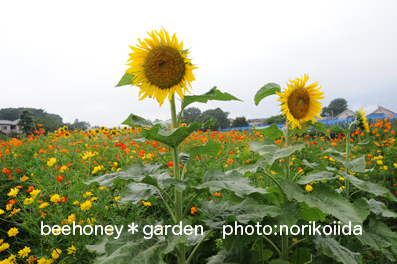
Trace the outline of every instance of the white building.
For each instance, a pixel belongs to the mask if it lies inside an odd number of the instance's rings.
[[[254,119],[250,119],[248,122],[250,126],[255,126],[262,125],[265,119],[266,118],[256,118]]]
[[[18,125],[19,119],[13,121],[5,120],[0,120],[0,130],[8,135],[12,132],[15,132],[19,134],[22,134],[22,127]]]
[[[347,109],[335,117],[333,118],[335,119],[339,119],[354,118],[355,114],[356,113],[348,109]]]

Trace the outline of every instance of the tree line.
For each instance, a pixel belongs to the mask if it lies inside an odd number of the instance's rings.
[[[37,124],[41,124],[46,133],[54,131],[63,126],[68,126],[69,130],[76,130],[74,129],[85,130],[90,127],[90,123],[85,121],[80,121],[77,119],[72,123],[64,123],[62,117],[56,114],[47,113],[44,109],[28,108],[4,108],[0,110],[0,120],[8,120],[13,121],[19,119],[18,125],[21,126],[24,133],[29,134],[33,133],[37,128],[38,130]]]

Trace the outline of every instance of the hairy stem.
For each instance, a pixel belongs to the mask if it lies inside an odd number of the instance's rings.
[[[174,205],[175,213],[175,223],[178,224],[183,219],[182,208],[182,192],[178,191],[177,188],[174,188],[175,194],[175,207]],[[172,150],[173,158],[173,170],[175,179],[180,180],[179,157],[179,146],[175,146]],[[175,96],[176,95],[172,95],[171,104],[171,109],[172,125],[173,129],[179,128],[179,124],[176,113]],[[177,247],[177,252],[178,264],[185,264],[185,245],[180,243]]]

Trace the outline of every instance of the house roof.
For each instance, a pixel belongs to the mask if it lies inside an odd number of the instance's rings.
[[[0,120],[0,125],[17,125],[19,121],[19,119],[13,121],[7,120]]]
[[[339,118],[339,116],[343,115],[347,113],[348,113],[348,116],[354,116],[355,114],[356,113],[351,110],[347,109],[345,110],[338,115],[333,118],[335,119]]]
[[[366,116],[376,114],[382,114],[380,113],[387,114],[396,114],[396,113],[390,110],[380,106],[377,107],[379,108],[375,110]]]

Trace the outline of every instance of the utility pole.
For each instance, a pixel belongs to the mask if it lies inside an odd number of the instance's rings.
[[[394,110],[394,108],[393,105],[394,107],[393,102],[397,100],[397,99],[391,99],[392,105],[392,110]]]
[[[380,99],[380,105],[378,106],[381,106],[381,97],[383,96],[378,96]]]

